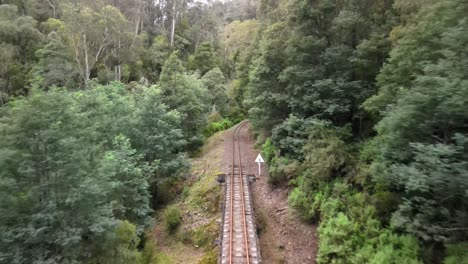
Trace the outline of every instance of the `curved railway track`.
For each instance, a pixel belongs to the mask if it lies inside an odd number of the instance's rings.
[[[220,264],[256,264],[260,263],[260,255],[258,249],[257,240],[252,207],[250,189],[248,176],[243,170],[240,135],[240,131],[249,122],[245,121],[236,126],[232,134],[232,162],[230,166],[230,172],[226,180],[222,239],[222,243]]]

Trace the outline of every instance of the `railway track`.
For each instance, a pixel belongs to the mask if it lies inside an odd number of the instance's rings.
[[[223,217],[221,253],[220,264],[257,264],[261,262],[260,254],[258,246],[252,206],[250,188],[248,176],[244,171],[242,160],[240,137],[240,131],[249,122],[245,121],[235,127],[232,136],[232,162],[229,168],[230,172],[226,177],[224,210]]]

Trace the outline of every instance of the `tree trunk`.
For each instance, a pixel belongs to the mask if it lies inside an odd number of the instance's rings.
[[[115,81],[116,81],[120,82],[121,80],[121,65],[119,62],[119,65],[115,66]],[[119,38],[118,45],[118,49],[120,52],[121,46],[121,42]],[[116,55],[117,56],[119,56],[118,52]]]
[[[83,47],[85,63],[85,72],[84,79],[85,83],[88,83],[90,75],[90,68],[89,63],[88,52],[86,42],[86,34],[84,33],[82,33],[83,37]]]
[[[52,4],[51,0],[47,0],[49,4],[50,8],[51,7],[53,11],[53,17],[55,20],[56,16],[56,9],[54,5]]]
[[[170,47],[173,47],[174,41],[175,28],[176,22],[176,0],[174,0],[173,7],[172,21],[172,25],[170,41]]]

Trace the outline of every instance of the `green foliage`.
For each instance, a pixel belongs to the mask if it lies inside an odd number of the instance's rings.
[[[397,164],[392,166],[389,175],[393,176],[392,180],[404,188],[405,196],[397,212],[393,215],[392,224],[426,241],[445,241],[451,239],[461,240],[468,235],[463,226],[468,220],[464,210],[468,206],[466,192],[468,188],[468,165],[465,151],[467,140],[464,136],[457,135],[457,145],[438,144],[434,145],[416,144],[412,145],[415,153],[414,161],[407,165]]]
[[[375,264],[382,263],[391,263],[396,264],[400,263],[417,264],[423,263],[418,258],[418,254],[419,247],[417,241],[414,237],[397,235],[388,230],[382,230],[380,235],[365,244],[365,246],[358,250],[351,259],[351,263],[371,263]]]
[[[215,220],[214,220],[209,223],[198,227],[194,230],[193,230],[191,235],[192,239],[192,242],[196,245],[202,248],[209,249],[213,249],[215,245],[213,242],[214,241],[219,237],[219,226],[216,222]]]
[[[318,125],[325,125],[326,122],[324,122],[314,119],[307,119],[299,118],[293,115],[291,115],[282,123],[276,126],[273,130],[271,139],[275,146],[277,146],[283,156],[300,160],[303,160],[303,147],[307,142],[309,135],[309,133],[313,126]]]
[[[264,157],[265,163],[266,161],[269,165],[271,163],[273,159],[276,155],[276,148],[273,144],[271,138],[267,138],[267,139],[263,145],[262,146],[262,156]]]
[[[164,102],[169,108],[177,111],[181,118],[181,126],[182,132],[187,143],[187,150],[194,151],[203,144],[202,132],[202,128],[205,127],[207,115],[209,111],[208,106],[208,92],[199,79],[193,75],[186,75],[182,63],[178,57],[177,53],[173,53],[165,63],[161,74],[160,85],[162,93],[162,97]]]
[[[212,44],[208,42],[204,42],[199,45],[195,51],[194,55],[189,58],[189,68],[199,72],[201,76],[204,76],[206,73],[215,68],[219,65],[217,55]]]
[[[37,28],[37,21],[32,17],[21,12],[16,5],[2,3],[0,7],[0,57],[2,66],[0,68],[0,97],[8,97],[24,93],[27,84],[28,74],[36,60],[34,55],[36,51],[42,43],[43,35]]]
[[[150,220],[149,215],[151,213],[150,204],[150,193],[148,192],[149,186],[148,182],[151,169],[144,164],[139,164],[143,155],[136,155],[136,150],[132,149],[130,143],[129,139],[119,134],[114,141],[114,150],[106,152],[98,173],[107,177],[116,182],[115,186],[113,186],[113,193],[111,193],[113,210],[114,215],[120,219],[126,219],[138,226],[138,230],[140,235],[146,226],[148,226]]]
[[[240,110],[230,111],[226,90],[224,74],[220,69],[218,27],[223,14],[221,5],[177,3],[177,18],[171,8],[161,8],[163,4],[152,1],[69,1],[15,0],[0,2],[0,139],[0,198],[0,233],[0,263],[167,263],[171,261],[147,249],[139,251],[144,246],[140,239],[151,222],[152,208],[172,197],[174,181],[187,171],[186,151],[195,151],[203,142],[203,129],[207,127],[207,117],[212,107],[230,119],[214,124],[209,133],[232,126],[231,120],[238,120]],[[175,18],[174,43],[169,44],[165,33]],[[188,75],[183,65],[187,64],[206,76]],[[205,188],[201,200],[209,199],[211,188]],[[234,69],[226,63],[222,69]],[[194,52],[192,59],[188,64],[187,58]]]
[[[216,132],[223,131],[232,127],[234,124],[230,119],[226,118],[225,118],[220,121],[216,122],[212,122],[204,129],[203,133],[206,138],[207,138],[216,133]]]
[[[327,124],[318,122],[311,129],[309,139],[303,150],[306,154],[302,164],[303,172],[293,181],[294,189],[289,198],[290,203],[295,207],[299,209],[307,220],[312,220],[317,221],[319,217],[318,213],[320,208],[320,204],[326,197],[326,188],[323,189],[327,184],[337,178],[344,177],[349,177],[354,173],[351,166],[352,162],[349,154],[346,149],[345,143],[337,136],[337,132],[332,128],[327,127]]]
[[[445,264],[464,264],[468,263],[468,255],[466,249],[468,245],[468,243],[462,243],[458,244],[451,244],[446,246],[446,256],[443,262]]]
[[[170,206],[169,206],[164,210],[163,214],[164,224],[166,231],[170,234],[174,234],[177,229],[181,223],[181,212],[179,208],[174,205]]]
[[[258,41],[248,66],[239,67],[239,81],[234,86],[238,92],[247,89],[245,104],[249,109],[249,118],[260,137],[272,137],[264,146],[274,177],[284,177],[282,163],[286,164],[286,158],[300,161],[302,165],[290,182],[294,187],[288,201],[309,221],[321,221],[319,263],[419,263],[420,250],[428,253],[426,261],[431,263],[440,261],[444,243],[466,243],[466,202],[467,178],[466,123],[467,87],[466,68],[467,24],[466,15],[468,8],[466,1],[456,0],[430,1],[326,1],[295,0],[269,3],[262,1],[259,6],[262,22]],[[372,131],[376,120],[380,121]]]
[[[5,239],[1,241],[1,257],[8,262],[51,261],[64,258],[69,262],[80,261],[87,262],[101,258],[111,262],[118,259],[137,258],[132,247],[125,257],[110,253],[128,242],[137,247],[138,242],[121,241],[114,235],[125,220],[129,222],[123,226],[139,236],[149,224],[151,209],[149,187],[182,168],[183,158],[177,150],[181,136],[177,128],[178,116],[168,111],[157,96],[161,93],[152,88],[143,88],[141,96],[134,96],[127,93],[122,85],[115,84],[111,86],[97,86],[85,92],[65,92],[54,88],[47,92],[35,90],[28,96],[11,102],[1,109],[0,135],[6,142],[0,147],[0,187],[2,200],[0,204],[0,229]],[[151,141],[153,151],[158,151],[158,156],[148,157],[145,148],[138,143],[143,139]],[[149,107],[149,101],[153,111],[140,112],[140,108]],[[152,128],[163,136],[157,137]],[[140,128],[136,134],[134,128]]]
[[[328,193],[329,197],[322,196],[318,210],[320,210],[322,222],[319,229],[320,241],[320,246],[318,254],[318,263],[421,263],[419,259],[419,249],[417,241],[414,237],[397,235],[390,230],[381,227],[378,220],[375,219],[375,210],[372,206],[368,206],[367,196],[359,193],[353,195],[343,183],[335,183],[331,192]]]
[[[344,213],[339,213],[336,217],[332,218],[322,223],[320,227],[320,249],[318,255],[318,263],[347,263],[348,257],[352,255],[359,246],[359,234],[357,229],[356,231],[355,223],[350,220]]]
[[[286,158],[280,157],[274,157],[269,164],[269,170],[268,183],[274,186],[281,185],[287,183],[289,179],[296,175],[298,171],[299,167],[298,162],[293,161]]]
[[[116,227],[115,232],[115,237],[113,243],[107,249],[103,248],[102,250],[106,253],[101,257],[95,258],[89,264],[100,263],[108,264],[115,263],[121,264],[132,263],[141,263],[142,257],[141,253],[137,249],[140,241],[137,234],[136,227],[127,221],[123,221]]]
[[[208,91],[210,104],[212,107],[213,111],[218,111],[224,117],[227,113],[228,100],[226,87],[224,83],[225,83],[225,79],[222,72],[219,68],[214,68],[205,74],[202,78],[202,82],[204,86]]]
[[[214,249],[210,251],[203,256],[202,259],[199,260],[198,264],[214,264],[218,263],[218,250],[216,249]]]
[[[456,43],[452,41],[439,41],[447,32],[453,30],[461,21],[466,11],[466,3],[458,0],[444,0],[433,4],[421,5],[419,12],[416,13],[406,27],[398,27],[391,31],[397,45],[392,49],[389,60],[382,69],[378,77],[379,93],[371,98],[364,104],[368,111],[379,113],[383,113],[388,105],[395,104],[402,95],[415,84],[416,77],[424,72],[428,64],[434,64],[448,55],[444,52],[439,52]]]
[[[164,63],[169,57],[171,53],[170,52],[170,46],[165,36],[160,35],[153,39],[153,43],[150,48],[146,52],[147,54],[144,59],[145,61],[144,65],[145,65],[147,73],[146,74],[152,82],[156,82],[159,78],[160,74],[161,74]]]
[[[459,213],[466,210],[466,177],[467,173],[466,156],[466,131],[463,127],[467,116],[463,106],[468,98],[467,79],[463,74],[468,58],[463,50],[468,44],[465,32],[468,24],[461,14],[468,6],[458,1],[447,0],[436,4],[428,9],[423,9],[420,20],[412,27],[407,27],[408,33],[399,42],[399,48],[395,48],[395,52],[405,52],[398,55],[398,65],[404,64],[412,66],[405,70],[404,75],[413,76],[411,80],[403,83],[387,80],[388,85],[398,85],[404,89],[392,101],[394,106],[390,107],[377,127],[376,147],[374,160],[372,165],[374,177],[379,184],[402,195],[403,198],[398,210],[392,217],[392,222],[395,227],[416,236],[427,243],[464,240],[466,236],[466,213]],[[407,44],[424,45],[421,49],[408,48]],[[422,43],[430,36],[433,45],[428,46]],[[381,95],[386,94],[389,86],[382,86]],[[388,67],[395,67],[395,63],[391,60]],[[412,51],[426,53],[420,56]],[[424,63],[418,61],[423,58]]]
[[[158,263],[157,260],[157,256],[155,251],[156,245],[155,241],[151,240],[148,240],[144,245],[144,247],[141,253],[141,264],[151,264]]]
[[[249,109],[249,118],[254,126],[258,129],[269,131],[281,120],[287,117],[290,111],[288,107],[288,97],[285,95],[286,91],[281,79],[278,77],[285,62],[285,39],[288,35],[286,25],[283,23],[273,25],[263,32],[258,51],[260,55],[255,59],[254,64],[249,75],[249,83],[247,89],[246,105]]]

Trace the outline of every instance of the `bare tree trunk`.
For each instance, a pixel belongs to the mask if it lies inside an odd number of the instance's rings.
[[[224,12],[223,13],[223,34],[224,42],[224,52],[223,57],[224,55],[223,65],[226,70],[227,58],[227,53],[226,40],[227,42],[226,35],[226,23],[227,25],[226,19],[226,15],[227,11],[226,6],[226,1],[224,0],[223,3]]]
[[[86,41],[86,35],[83,31],[82,35],[83,37],[83,47],[85,63],[85,73],[84,78],[86,84],[89,80],[90,74],[90,70],[88,54],[87,46]]]
[[[170,47],[173,47],[174,41],[175,28],[176,22],[176,18],[177,14],[176,13],[176,0],[174,0],[173,7],[172,21],[172,25],[170,41]]]
[[[166,4],[165,6],[164,1],[160,1],[160,8],[162,13],[161,15],[162,19],[161,24],[162,22],[162,29],[163,29],[165,33],[166,31],[165,25],[166,9]]]
[[[141,0],[139,3],[138,7],[138,11],[136,20],[135,25],[135,35],[137,35],[139,31],[140,27],[141,16],[143,12],[142,11],[143,1]]]
[[[119,64],[114,67],[115,75],[115,81],[121,81],[121,69],[120,58],[118,58]],[[117,49],[114,56],[119,57],[119,52],[121,48],[121,41],[119,37]]]
[[[52,4],[51,0],[47,0],[49,5],[53,10],[53,17],[55,20],[56,16],[56,9],[54,5]]]

